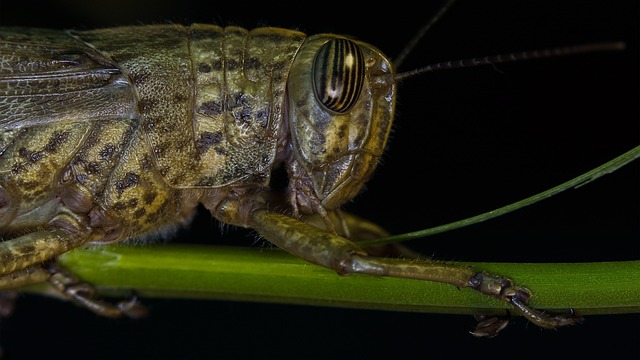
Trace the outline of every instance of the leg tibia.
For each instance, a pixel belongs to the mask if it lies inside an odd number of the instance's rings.
[[[349,272],[383,276],[387,276],[432,281],[450,284],[460,288],[468,286],[470,279],[476,274],[473,270],[467,266],[431,261],[423,261],[415,260],[409,261],[401,259],[393,259],[354,255],[351,261],[351,268]]]

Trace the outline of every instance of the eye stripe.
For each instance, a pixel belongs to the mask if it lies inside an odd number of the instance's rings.
[[[354,94],[353,104],[357,100],[362,84],[364,73],[364,69],[362,64],[358,63],[358,59],[362,60],[361,53],[357,60],[355,54],[359,53],[359,49],[355,43],[349,42],[349,46],[345,54],[344,66],[345,72],[345,83],[346,87],[345,94]],[[358,71],[362,71],[362,75],[358,75]],[[348,106],[354,105],[352,104]]]
[[[364,81],[364,61],[362,53],[357,44],[350,40],[346,39],[332,39],[321,47],[315,57],[313,71],[313,84],[315,93],[318,100],[328,109],[334,112],[342,113],[346,112],[354,105],[358,98]]]

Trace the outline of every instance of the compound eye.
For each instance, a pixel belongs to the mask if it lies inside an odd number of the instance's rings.
[[[316,97],[322,105],[332,112],[341,113],[347,112],[357,101],[364,82],[364,60],[362,52],[356,43],[347,39],[332,39],[323,45],[315,56],[313,67],[313,86]]]

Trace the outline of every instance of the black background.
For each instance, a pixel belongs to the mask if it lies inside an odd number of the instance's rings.
[[[425,38],[401,70],[439,61],[587,42],[621,40],[628,43],[626,52],[587,55],[436,73],[400,84],[396,120],[386,156],[365,191],[344,208],[379,223],[395,234],[442,224],[496,208],[554,186],[597,166],[639,144],[639,13],[636,1],[492,1],[480,2],[459,0]],[[450,357],[579,357],[605,355],[638,358],[640,354],[640,317],[636,314],[592,316],[581,326],[545,332],[518,319],[496,339],[475,339],[466,332],[476,324],[470,316],[376,311],[240,302],[143,299],[152,309],[152,317],[138,321],[104,319],[69,304],[33,296],[21,297],[14,316],[1,322],[0,335],[8,359],[50,358],[166,358],[185,359],[247,357],[363,358],[367,356]],[[565,262],[635,260],[640,259],[640,168],[636,162],[588,185],[495,220],[407,244],[443,260],[531,262]],[[239,1],[204,4],[189,1],[115,1],[92,3],[81,1],[51,1],[45,4],[1,0],[0,24],[62,28],[89,28],[129,24],[210,22],[251,28],[262,25],[296,28],[307,33],[331,32],[349,34],[374,44],[393,58],[413,34],[436,11],[440,2],[424,4],[394,2],[388,5],[355,5],[347,10],[340,3],[256,4]],[[204,214],[197,217],[191,232],[175,240],[227,244],[233,236],[236,245],[252,245],[254,238],[241,230],[232,230],[220,238],[217,223]]]

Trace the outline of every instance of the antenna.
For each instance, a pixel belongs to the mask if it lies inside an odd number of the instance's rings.
[[[394,67],[399,68],[409,54],[415,47],[417,44],[424,36],[427,32],[444,14],[455,1],[456,0],[448,0],[440,9],[430,20],[430,21],[421,28],[407,44],[400,53],[394,61]]]
[[[517,52],[465,59],[441,62],[432,64],[405,72],[394,74],[394,80],[399,81],[434,71],[473,67],[526,60],[547,58],[595,52],[612,51],[617,51],[624,50],[626,46],[624,42],[603,42],[601,43],[590,43],[581,45],[557,47],[537,50]]]

